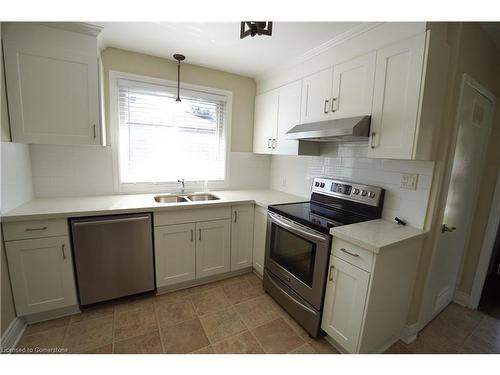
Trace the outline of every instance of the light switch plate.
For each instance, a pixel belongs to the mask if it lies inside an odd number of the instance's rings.
[[[417,189],[418,175],[419,174],[408,174],[404,173],[400,175],[400,187],[404,189],[415,190]]]

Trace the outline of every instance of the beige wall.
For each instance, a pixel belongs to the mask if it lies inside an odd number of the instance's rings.
[[[185,63],[181,64],[181,81],[183,82],[233,91],[233,98],[231,140],[231,151],[252,152],[254,100],[256,87],[254,79]],[[104,70],[104,88],[106,116],[106,124],[109,125],[109,70],[113,70],[175,81],[177,77],[177,65],[176,61],[114,48],[106,48],[101,54]],[[109,140],[109,126],[107,126]]]

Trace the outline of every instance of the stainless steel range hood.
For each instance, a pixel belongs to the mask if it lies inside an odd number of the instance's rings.
[[[316,122],[296,125],[285,134],[285,138],[302,141],[315,142],[332,142],[367,141],[369,136],[371,116],[359,116],[355,117]]]

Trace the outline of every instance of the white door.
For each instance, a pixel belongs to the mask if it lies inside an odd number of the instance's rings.
[[[5,242],[6,252],[11,278],[12,289],[18,316],[22,316],[61,308],[77,304],[76,291],[73,270],[72,254],[68,237],[64,236],[53,237]]]
[[[300,123],[307,123],[327,120],[330,119],[331,109],[332,87],[333,68],[329,68],[304,78],[302,81],[302,93],[301,116]]]
[[[332,338],[350,353],[355,353],[357,349],[363,318],[368,289],[370,275],[369,273],[346,262],[337,257],[331,256],[328,281],[326,290],[323,314],[321,327]]]
[[[257,206],[256,205],[254,215],[254,226],[253,249],[253,268],[261,275],[263,275],[264,267],[265,252],[265,248],[267,225],[267,209]]]
[[[464,77],[456,119],[458,127],[454,149],[450,156],[452,160],[450,182],[447,194],[444,215],[442,223],[443,227],[436,244],[424,296],[423,315],[424,324],[430,320],[452,301],[459,278],[459,272],[463,261],[464,249],[470,235],[471,223],[477,200],[477,194],[490,132],[495,97],[467,76]]]
[[[155,256],[156,278],[157,287],[166,286],[195,279],[196,273],[196,264],[195,257],[196,253],[195,232],[195,224],[181,224],[177,225],[172,225],[155,227],[154,231],[155,243]]]
[[[100,144],[99,106],[98,89],[98,59],[94,56],[85,56],[65,51],[27,48],[10,42],[5,42],[4,47],[5,68],[11,130],[13,142],[40,144]]]
[[[253,141],[253,153],[269,154],[272,153],[272,143],[275,136],[276,129],[278,118],[278,96],[279,98],[278,90],[274,90],[255,96],[254,128]]]
[[[422,34],[389,46],[377,51],[377,55],[373,101],[370,144],[368,157],[377,158],[412,159],[415,134],[418,118],[419,103],[425,47],[426,34]]]
[[[279,89],[279,105],[276,138],[274,145],[273,154],[290,155],[297,155],[298,151],[298,140],[289,140],[285,138],[285,133],[300,122],[301,97],[302,83],[301,81],[297,81],[284,86]]]
[[[204,222],[196,223],[196,278],[201,278],[218,274],[230,271],[230,237],[231,219]]]
[[[376,57],[376,51],[345,62],[334,66],[333,71],[333,77],[332,118],[343,118],[371,114],[373,94]]]
[[[249,267],[252,267],[253,241],[254,211],[254,207],[253,203],[248,205],[243,205],[233,206],[232,209],[233,220],[231,226],[231,271]]]

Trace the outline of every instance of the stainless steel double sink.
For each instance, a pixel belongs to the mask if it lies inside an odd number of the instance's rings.
[[[195,194],[181,195],[171,194],[163,195],[159,195],[154,197],[155,201],[159,203],[182,203],[186,202],[205,201],[219,200],[220,198],[212,194],[208,193],[193,193]]]

